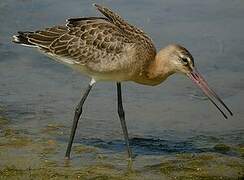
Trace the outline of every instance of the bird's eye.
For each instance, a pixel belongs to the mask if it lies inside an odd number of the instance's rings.
[[[185,65],[188,64],[188,59],[187,58],[183,58],[181,59]]]

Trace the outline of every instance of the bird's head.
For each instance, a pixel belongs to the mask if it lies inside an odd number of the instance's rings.
[[[156,61],[155,67],[157,66],[158,68],[154,68],[158,70],[159,77],[161,73],[161,78],[166,77],[172,74],[176,73],[180,73],[185,75],[189,77],[204,93],[209,99],[217,108],[222,114],[226,119],[227,117],[224,111],[217,105],[220,104],[231,114],[229,115],[233,115],[231,111],[230,110],[219,97],[208,85],[206,81],[202,76],[197,70],[195,66],[193,57],[187,49],[179,45],[170,45],[165,48],[159,51],[157,55],[156,56],[155,63]]]
[[[165,70],[170,72],[171,73],[180,73],[187,74],[191,72],[194,68],[194,60],[192,56],[188,50],[181,46],[176,44],[171,44],[173,45],[169,45],[161,50],[160,50],[156,57],[156,58],[160,63],[161,66],[165,66],[163,68],[164,72]]]

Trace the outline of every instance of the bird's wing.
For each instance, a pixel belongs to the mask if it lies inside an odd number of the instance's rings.
[[[50,55],[51,55],[68,59],[70,63],[76,64],[80,64],[84,65],[88,62],[102,61],[103,59],[107,59],[112,61],[119,57],[126,47],[132,45],[134,42],[118,27],[109,21],[105,18],[95,17],[88,17],[90,18],[85,18],[67,19],[68,23],[64,26],[55,26],[51,28],[48,28],[34,32],[19,32],[19,36],[16,36],[21,43],[27,45],[37,47],[41,50]]]
[[[87,18],[69,19],[67,26],[69,30],[66,36],[72,38],[69,43],[69,54],[73,57],[78,58],[80,62],[84,64],[87,61],[91,61],[91,60],[95,61],[101,59],[101,57],[110,56],[116,57],[116,53],[118,55],[123,52],[126,46],[130,45],[134,43],[128,36],[116,26],[104,18],[99,18],[93,17],[91,18]]]
[[[136,58],[139,59],[142,64],[144,64],[140,66],[143,66],[147,64],[155,58],[156,54],[156,49],[151,38],[144,32],[140,29],[130,24],[123,19],[117,14],[111,10],[107,8],[100,5],[94,4],[94,5],[108,20],[109,21],[115,25],[131,40],[136,43]]]
[[[117,14],[111,10],[107,8],[97,4],[94,4],[94,5],[110,22],[114,24],[122,30],[131,38],[137,41],[145,44],[146,43],[150,46],[154,48],[154,47],[153,43],[151,39],[145,32],[138,28],[132,25],[127,22]]]
[[[105,71],[107,70],[100,67],[108,67],[107,64],[114,64],[114,69],[121,69],[122,59],[121,57],[126,55],[125,50],[135,45],[141,51],[137,54],[143,54],[145,60],[146,54],[150,54],[150,58],[155,55],[155,49],[149,38],[140,30],[128,24],[117,15],[110,10],[101,6],[95,5],[107,18],[99,17],[78,18],[68,19],[66,26],[55,26],[51,28],[48,28],[34,32],[19,32],[15,42],[37,47],[50,55],[58,57],[57,59],[62,59],[69,63],[75,64],[86,65],[91,62],[96,63],[101,65],[94,70],[99,71]],[[126,60],[126,57],[122,58]]]
[[[53,27],[44,29],[33,32],[28,31],[24,32],[20,31],[19,30],[18,35],[12,36],[14,37],[13,42],[28,46],[39,47],[47,48],[54,40],[58,38],[62,35],[66,33],[67,33],[68,30],[67,27],[63,26],[55,26]]]

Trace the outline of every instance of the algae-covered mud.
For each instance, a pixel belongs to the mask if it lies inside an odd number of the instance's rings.
[[[55,138],[34,138],[27,132],[25,132],[10,128],[2,126],[0,142],[0,160],[0,178],[3,179],[236,179],[244,177],[244,144],[234,144],[224,143],[219,144],[218,142],[224,142],[224,139],[215,138],[215,143],[209,146],[196,147],[195,152],[187,151],[191,143],[196,145],[193,139],[188,139],[188,142],[179,142],[174,144],[162,142],[159,140],[152,140],[151,145],[158,149],[158,153],[160,153],[159,149],[171,151],[177,151],[177,143],[184,143],[186,147],[182,147],[182,151],[172,153],[168,152],[163,154],[155,155],[142,155],[140,152],[132,163],[127,162],[125,154],[114,151],[109,152],[99,147],[80,144],[75,144],[73,150],[73,158],[70,160],[65,160],[61,151],[66,147],[64,142],[57,141]],[[134,149],[148,147],[146,146],[137,144],[132,142]],[[57,126],[52,126],[57,135],[61,132]],[[43,133],[49,133],[49,125]],[[212,137],[205,136],[206,139],[211,139]],[[171,144],[173,147],[166,147]],[[243,136],[244,134],[238,134]],[[140,140],[146,142],[145,140]]]
[[[208,81],[210,86],[219,94],[234,113],[234,117],[224,120],[221,116],[189,80],[180,75],[171,77],[161,85],[154,87],[147,87],[128,82],[122,84],[124,105],[131,144],[135,157],[133,163],[128,163],[122,132],[116,111],[116,87],[114,83],[98,83],[91,93],[84,107],[84,114],[79,124],[71,155],[71,160],[65,160],[64,156],[71,128],[74,109],[89,79],[75,71],[46,57],[38,52],[28,48],[21,47],[11,43],[11,36],[18,31],[29,31],[56,24],[65,23],[65,19],[69,17],[90,16],[99,15],[91,4],[95,1],[75,0],[70,1],[60,0],[47,1],[13,0],[0,1],[0,164],[0,179],[136,179],[197,179],[244,179],[244,101],[244,60],[244,41],[243,30],[244,4],[242,0],[207,0],[203,1],[197,0],[184,1],[180,0],[122,1],[100,0],[96,2],[110,7],[119,13],[130,22],[144,29],[153,39],[157,48],[162,47],[170,43],[181,43],[191,51],[200,70]]]

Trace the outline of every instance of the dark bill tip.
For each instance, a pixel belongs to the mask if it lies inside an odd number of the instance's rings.
[[[208,98],[221,113],[224,117],[224,118],[228,119],[227,115],[224,112],[221,108],[217,105],[216,100],[222,105],[224,109],[226,109],[231,116],[233,116],[233,114],[232,112],[227,106],[221,99],[208,85],[206,81],[196,69],[194,69],[191,73],[187,74],[190,79],[201,89]]]

